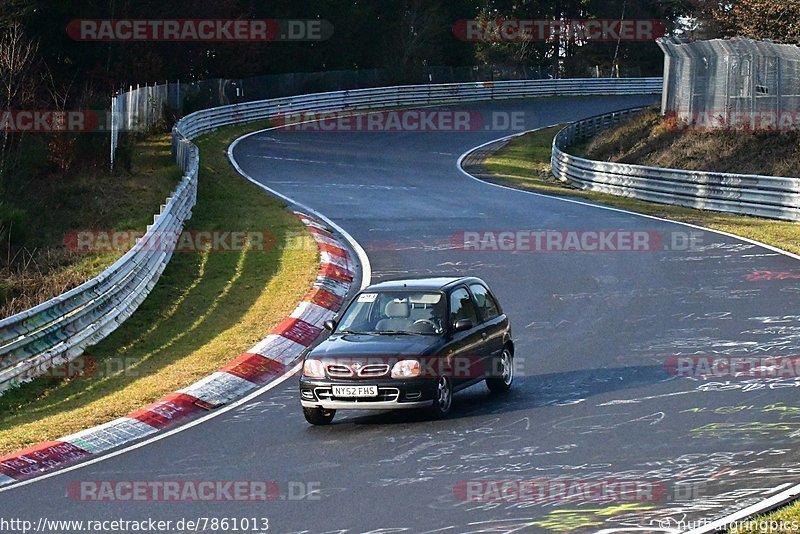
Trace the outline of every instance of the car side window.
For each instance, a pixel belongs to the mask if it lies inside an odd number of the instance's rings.
[[[450,295],[450,324],[454,325],[458,320],[467,319],[471,320],[474,324],[478,324],[477,312],[473,301],[468,291],[462,287],[454,290]]]
[[[476,305],[484,321],[489,321],[496,318],[500,315],[499,308],[494,298],[482,284],[474,284],[469,286],[473,294]]]

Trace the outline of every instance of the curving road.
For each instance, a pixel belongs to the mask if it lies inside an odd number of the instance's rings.
[[[483,130],[468,133],[262,132],[240,141],[233,156],[249,177],[326,215],[353,236],[367,251],[375,279],[455,273],[480,275],[494,288],[512,321],[517,346],[518,374],[513,391],[505,397],[491,397],[482,385],[459,394],[449,419],[433,423],[411,413],[370,414],[341,411],[332,427],[309,427],[302,418],[294,379],[218,417],[154,443],[101,462],[0,493],[2,516],[32,519],[176,519],[198,517],[269,517],[271,532],[453,532],[623,531],[643,527],[652,532],[685,528],[679,521],[717,518],[797,482],[800,403],[796,401],[800,379],[751,377],[725,379],[675,378],[666,364],[674,356],[788,356],[800,353],[800,317],[795,313],[800,280],[784,276],[750,281],[752,271],[800,273],[797,260],[725,235],[701,231],[692,250],[586,253],[471,252],[452,248],[452,235],[465,231],[526,230],[643,230],[676,237],[696,229],[618,211],[491,186],[463,175],[454,164],[462,152],[507,133]],[[70,482],[84,480],[192,480],[275,480],[286,498],[268,503],[78,502],[65,494]],[[468,481],[521,480],[545,481],[550,492],[555,480],[577,489],[588,481],[606,484],[625,480],[656,491],[632,499],[547,496],[544,500],[467,500],[459,490]],[[480,104],[471,108],[483,112],[523,112],[527,129],[651,102],[653,97],[607,97]],[[289,497],[289,488],[311,490],[304,498]]]

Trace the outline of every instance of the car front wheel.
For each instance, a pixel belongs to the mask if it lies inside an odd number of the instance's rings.
[[[306,421],[313,425],[327,425],[331,423],[334,418],[336,411],[334,410],[328,410],[321,408],[315,408],[303,407],[303,411]]]
[[[445,377],[440,377],[438,380],[433,404],[430,410],[431,414],[434,418],[440,418],[445,416],[451,409],[453,397],[453,391],[452,384],[449,378]]]
[[[509,347],[504,347],[502,352],[499,358],[494,365],[492,371],[492,376],[486,378],[486,384],[490,391],[495,392],[504,392],[509,390],[512,384],[514,376],[513,356]]]

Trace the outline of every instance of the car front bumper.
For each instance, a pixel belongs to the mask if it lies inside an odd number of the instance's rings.
[[[301,406],[311,408],[320,408],[336,410],[391,410],[424,408],[432,405],[436,390],[436,380],[421,378],[409,380],[389,379],[348,381],[342,380],[301,378],[300,383]],[[332,389],[333,385],[377,385],[379,393],[378,397],[340,398],[332,396]]]
[[[320,401],[312,401],[300,400],[303,407],[328,409],[333,410],[384,410],[413,409],[429,407],[433,404],[433,400],[423,401],[408,402],[386,401],[367,401],[361,400],[358,402],[330,400]]]

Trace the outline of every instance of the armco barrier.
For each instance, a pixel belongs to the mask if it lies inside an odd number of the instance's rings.
[[[290,113],[314,113],[459,103],[496,99],[578,95],[659,94],[664,80],[660,78],[631,78],[627,79],[593,79],[533,80],[391,87],[303,95],[213,108],[192,113],[179,121],[173,130],[173,154],[185,177],[142,241],[142,247],[136,247],[96,278],[60,296],[27,311],[0,321],[0,393],[47,370],[52,366],[67,363],[81,354],[85,348],[100,341],[136,310],[153,287],[171,257],[170,252],[151,253],[146,245],[149,239],[161,232],[179,232],[191,212],[196,196],[199,152],[191,140],[202,134],[224,126],[278,117]]]
[[[570,145],[587,139],[627,118],[642,108],[628,110],[601,115],[573,123],[558,133],[553,142],[552,161],[553,174],[559,179],[581,189],[596,191],[661,203],[685,206],[695,208],[795,221],[800,220],[800,178],[679,170],[597,161],[577,157],[566,152]]]
[[[274,380],[290,369],[320,332],[323,321],[335,316],[353,281],[353,265],[345,248],[322,222],[299,213],[320,248],[321,264],[316,281],[304,300],[287,319],[255,347],[215,373],[125,417],[0,458],[0,486],[33,477],[142,438],[224,404]],[[191,140],[219,127],[275,117],[292,112],[320,112],[453,103],[482,100],[567,95],[594,95],[659,94],[662,86],[661,78],[638,79],[545,80],[393,87],[311,95],[241,104],[199,111],[181,119],[173,130],[173,151],[176,161],[185,174],[184,180],[156,222],[181,214],[187,217],[195,199],[200,152]],[[136,271],[128,267],[139,252],[135,248],[97,278],[70,292],[33,309],[0,322],[0,356],[17,355],[17,365],[28,365],[29,360],[52,364],[60,361],[44,355],[63,345],[64,360],[77,356],[80,349],[100,340],[135,309],[147,294],[133,281],[146,278],[148,291],[169,259],[168,255],[147,256]],[[20,347],[34,347],[38,349],[31,354],[16,352]],[[122,309],[122,302],[133,301]],[[74,318],[86,315],[82,322]],[[183,198],[189,193],[189,203]]]
[[[67,363],[81,354],[85,348],[97,343],[113,331],[136,310],[152,289],[169,261],[172,253],[150,245],[162,235],[180,233],[196,201],[197,183],[197,158],[187,160],[185,176],[145,234],[132,249],[97,277],[64,294],[31,309],[0,321],[0,393],[45,372],[52,366]]]
[[[186,116],[178,122],[173,130],[173,153],[183,169],[186,161],[196,156],[196,151],[190,141],[203,133],[225,126],[275,118],[294,113],[316,113],[354,111],[385,108],[451,104],[490,100],[538,97],[661,94],[663,78],[624,78],[602,79],[585,79],[532,80],[401,86],[312,94],[230,105],[199,111]]]
[[[308,293],[292,314],[273,329],[267,337],[246,352],[214,373],[137,411],[99,426],[35,446],[0,458],[0,486],[27,479],[101,453],[121,445],[143,438],[226,404],[247,394],[285,374],[293,368],[303,353],[320,334],[324,321],[334,318],[353,282],[355,266],[345,248],[323,223],[301,213],[296,213],[311,232],[320,250],[320,266],[316,279]]]

